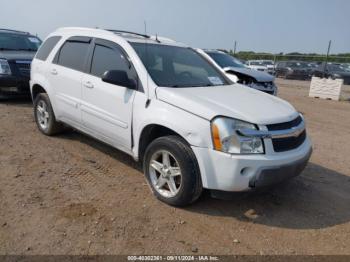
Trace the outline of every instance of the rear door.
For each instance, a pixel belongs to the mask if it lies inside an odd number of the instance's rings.
[[[49,67],[50,81],[55,90],[56,112],[58,118],[74,126],[81,124],[81,113],[80,109],[82,81],[82,77],[83,73],[86,69],[88,56],[89,47],[92,39],[88,37],[71,37],[62,46],[56,55],[53,62]]]
[[[130,151],[132,146],[131,134],[131,130],[133,102],[135,95],[137,91],[129,89],[125,87],[103,82],[101,78],[104,73],[109,70],[122,70],[127,72],[129,77],[139,83],[135,69],[129,61],[127,55],[120,46],[110,41],[99,39],[94,39],[94,47],[91,56],[90,68],[89,73],[84,75],[82,81],[83,85],[82,90],[82,118],[84,127],[121,149],[125,151]]]

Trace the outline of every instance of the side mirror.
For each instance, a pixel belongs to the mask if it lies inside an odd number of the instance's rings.
[[[128,75],[127,75],[126,71],[116,70],[109,70],[104,73],[102,77],[102,81],[108,83],[125,87],[135,90],[137,87],[135,80],[129,79]]]

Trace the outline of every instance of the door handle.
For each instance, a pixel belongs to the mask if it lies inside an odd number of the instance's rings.
[[[87,82],[85,82],[84,85],[86,88],[90,88],[90,89],[94,88],[94,85],[89,81]]]
[[[57,75],[58,73],[56,69],[52,69],[51,72],[52,75]]]

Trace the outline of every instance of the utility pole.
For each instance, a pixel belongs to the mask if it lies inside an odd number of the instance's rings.
[[[236,53],[237,44],[237,41],[235,41],[234,44],[234,57]]]
[[[325,75],[327,67],[329,56],[331,48],[332,41],[330,39],[329,43],[327,53],[326,59],[323,70],[323,77],[325,77]]]

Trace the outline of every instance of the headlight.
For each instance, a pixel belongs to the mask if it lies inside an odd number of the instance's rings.
[[[222,117],[218,117],[212,121],[211,127],[214,149],[220,151],[227,153],[234,154],[264,154],[264,149],[263,142],[261,138],[251,137],[246,137],[239,135],[237,131],[241,129],[248,129],[257,130],[256,126],[252,124],[243,121],[230,118]]]
[[[11,75],[11,70],[9,65],[7,61],[8,60],[2,59],[0,59],[0,75]]]

